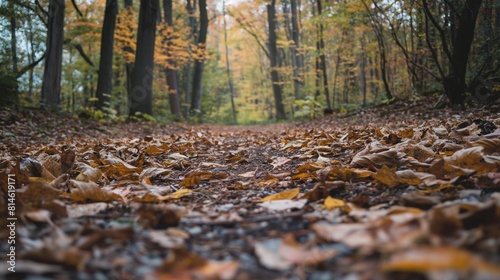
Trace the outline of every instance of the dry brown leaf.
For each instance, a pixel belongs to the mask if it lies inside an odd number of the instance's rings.
[[[488,155],[496,153],[500,153],[500,139],[481,139],[479,140],[471,143],[469,144],[473,147],[481,147],[484,149],[482,150],[485,155]]]
[[[144,169],[140,174],[138,179],[145,178],[151,179],[160,175],[168,174],[172,172],[172,170],[163,168],[155,167],[151,167]]]
[[[70,193],[63,193],[62,195],[71,199],[75,201],[81,202],[89,200],[97,202],[105,202],[118,200],[119,201],[124,201],[123,197],[109,190],[101,188],[100,186],[93,182],[83,182],[74,180],[70,180],[70,185],[73,187],[70,189]]]
[[[319,237],[327,241],[342,242],[348,246],[356,248],[360,247],[364,247],[369,248],[377,244],[375,239],[367,229],[371,226],[367,224],[358,223],[348,224],[331,224],[324,222],[319,222],[312,225],[311,228]]]
[[[398,154],[397,150],[391,149],[392,150],[387,150],[376,153],[368,154],[364,154],[360,155],[360,154],[355,155],[351,162],[351,166],[356,167],[369,167],[374,166],[380,169],[383,165],[390,167],[396,167],[400,165],[400,158],[403,156]]]
[[[74,170],[79,172],[79,173],[75,179],[79,181],[90,182],[98,182],[101,178],[103,174],[98,168],[91,167],[91,166],[81,162],[77,162],[76,161]]]
[[[400,184],[400,183],[399,179],[394,170],[391,169],[385,165],[375,173],[371,176],[375,179],[381,183],[389,187],[394,187]]]
[[[466,278],[480,273],[484,273],[491,276],[483,279],[494,279],[500,277],[500,268],[494,264],[486,262],[469,252],[462,249],[451,247],[425,247],[423,248],[415,248],[394,254],[390,260],[381,265],[381,269],[385,271],[401,271],[424,272],[435,270],[454,270],[462,272]]]
[[[291,159],[286,157],[280,157],[273,159],[274,160],[270,163],[273,167],[274,170],[275,168],[283,165],[291,161]]]
[[[190,252],[183,248],[174,248],[171,256],[164,261],[163,265],[158,268],[156,273],[155,278],[162,280],[171,280],[204,279],[232,279],[235,275],[239,265],[237,262],[218,262],[207,260],[195,254]]]

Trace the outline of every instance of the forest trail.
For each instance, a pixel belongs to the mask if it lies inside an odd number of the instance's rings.
[[[8,236],[16,236],[15,261],[16,272],[26,276],[38,275],[47,277],[109,279],[399,279],[453,275],[461,279],[497,279],[500,275],[500,253],[497,245],[500,240],[500,158],[500,116],[498,107],[492,106],[461,113],[448,110],[434,110],[423,102],[412,106],[390,105],[359,111],[347,117],[331,116],[312,121],[250,126],[237,126],[141,123],[100,124],[95,121],[56,117],[34,111],[2,112],[0,173],[2,180],[0,210],[3,218],[13,214],[17,218],[15,231],[9,231],[2,218],[0,230],[1,250],[9,251]],[[2,262],[0,274],[5,277],[11,264]],[[16,189],[15,201],[8,200],[11,186]],[[8,211],[7,203],[15,203],[15,212]],[[14,184],[6,179],[15,178]]]

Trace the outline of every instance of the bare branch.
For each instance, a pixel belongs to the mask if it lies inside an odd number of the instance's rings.
[[[450,52],[446,38],[446,33],[433,16],[429,9],[428,4],[426,0],[423,0],[423,6],[426,17],[427,18],[431,21],[434,27],[436,28],[440,35],[443,46],[444,51],[453,67],[456,68],[455,63]]]
[[[72,3],[75,9],[80,16],[81,17],[83,17],[83,15],[81,11],[79,9],[75,1],[76,0],[71,0]]]
[[[28,65],[25,66],[19,70],[16,74],[16,78],[18,78],[22,76],[25,73],[31,69],[35,67],[45,58],[46,54],[45,52],[39,59],[33,62]]]

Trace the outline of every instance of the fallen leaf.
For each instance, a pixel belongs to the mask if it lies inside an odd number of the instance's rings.
[[[71,187],[69,193],[63,193],[62,196],[67,197],[75,201],[81,202],[89,200],[97,202],[105,202],[118,200],[119,201],[123,201],[123,197],[109,190],[101,188],[100,186],[93,182],[83,182],[74,180],[70,180]]]
[[[261,199],[261,202],[276,200],[288,199],[292,199],[296,197],[300,192],[300,189],[298,188],[293,188],[295,189],[286,190],[276,194],[270,195]]]
[[[468,277],[482,273],[491,276],[483,279],[494,279],[500,277],[500,269],[497,265],[485,261],[465,250],[453,247],[424,247],[422,248],[415,248],[394,254],[390,260],[381,265],[381,269],[385,271],[402,271],[423,272],[435,270],[455,270],[463,273],[463,276],[470,279],[477,279]]]
[[[307,203],[307,199],[292,200],[290,199],[280,199],[278,200],[267,200],[261,203],[259,203],[259,206],[266,208],[273,211],[280,211],[292,209],[302,209],[305,205]]]
[[[338,208],[343,207],[346,205],[344,201],[337,199],[333,198],[330,196],[328,196],[325,200],[323,206],[324,208],[328,210],[332,210]]]

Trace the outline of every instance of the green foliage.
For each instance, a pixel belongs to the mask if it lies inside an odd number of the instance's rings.
[[[343,114],[349,112],[359,109],[361,106],[361,104],[353,103],[345,103],[343,104],[339,104],[339,108],[338,111]]]
[[[305,118],[312,119],[320,115],[322,110],[323,106],[322,104],[315,100],[313,96],[308,95],[302,100],[295,100],[294,104],[297,108],[294,113],[294,117],[301,118]]]
[[[6,72],[2,72],[1,74],[0,72],[0,90],[1,88],[2,92],[0,95],[0,106],[10,106],[18,104],[18,83],[16,78],[13,73]]]
[[[152,116],[148,114],[145,114],[140,112],[136,112],[134,116],[130,116],[129,119],[133,121],[139,121],[154,122],[157,120]]]
[[[86,107],[82,107],[79,112],[79,117],[84,118],[90,118],[101,121],[108,120],[117,120],[118,116],[118,112],[114,109],[112,108],[112,104],[109,102],[105,102],[103,108],[101,109],[96,109],[96,108],[92,106]],[[93,97],[94,98],[90,98],[87,100],[91,103],[98,102],[97,98]],[[108,94],[102,94],[105,96],[110,97],[110,95]]]

